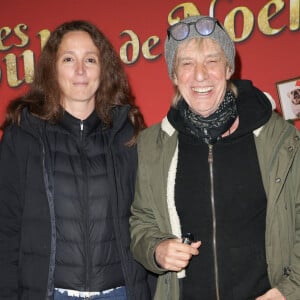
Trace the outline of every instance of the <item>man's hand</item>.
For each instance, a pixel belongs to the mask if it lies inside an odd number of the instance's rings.
[[[200,247],[201,243],[200,241],[195,242],[190,245],[186,244],[183,244],[181,239],[169,239],[160,243],[157,247],[155,253],[155,258],[157,263],[163,268],[170,271],[180,271],[186,267],[192,257],[199,254],[198,248]]]
[[[263,295],[255,299],[258,300],[285,300],[285,297],[281,294],[279,290],[275,288],[268,290],[264,295]]]

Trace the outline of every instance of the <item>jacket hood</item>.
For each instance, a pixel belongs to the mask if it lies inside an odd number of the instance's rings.
[[[264,93],[255,87],[253,85],[251,81],[245,80],[233,80],[233,82],[236,86],[238,90],[237,105],[239,120],[239,127],[237,131],[238,135],[243,135],[256,130],[266,124],[270,118],[272,113],[272,105],[270,101]]]

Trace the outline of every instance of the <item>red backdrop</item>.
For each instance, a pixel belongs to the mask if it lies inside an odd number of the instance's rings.
[[[257,87],[270,93],[276,102],[277,108],[280,112],[282,101],[286,100],[280,98],[277,91],[277,84],[289,80],[300,77],[298,58],[300,51],[300,0],[285,1],[281,0],[256,0],[252,1],[232,0],[200,0],[189,2],[174,0],[163,1],[159,0],[144,1],[136,0],[53,0],[49,1],[31,0],[26,1],[20,0],[9,1],[2,0],[1,7],[0,34],[0,120],[2,122],[7,102],[25,92],[34,72],[34,65],[40,53],[41,48],[51,30],[61,23],[73,19],[86,19],[96,24],[110,39],[123,62],[133,88],[137,103],[141,108],[148,125],[158,122],[168,110],[173,93],[172,85],[168,77],[163,55],[163,50],[166,28],[178,18],[192,14],[210,15],[218,18],[230,32],[236,43],[237,53],[237,70],[234,76],[246,79],[251,79]],[[300,129],[300,120],[295,120],[294,124]]]

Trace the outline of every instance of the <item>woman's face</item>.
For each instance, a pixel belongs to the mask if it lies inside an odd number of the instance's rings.
[[[217,110],[226,93],[227,81],[231,77],[231,72],[226,60],[225,55],[219,44],[210,39],[207,38],[203,39],[193,39],[182,43],[178,48],[175,64],[175,72],[174,83],[189,106],[192,111],[204,117],[207,117]]]
[[[88,104],[86,105],[95,107],[95,95],[100,83],[100,63],[99,56],[100,54],[98,49],[93,42],[89,34],[83,31],[72,31],[65,34],[59,47],[57,55],[56,67],[58,78],[58,83],[61,90],[61,105],[67,110],[75,105]]]

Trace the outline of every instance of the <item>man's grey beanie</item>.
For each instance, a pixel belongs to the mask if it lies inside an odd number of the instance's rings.
[[[169,78],[173,79],[172,74],[174,63],[174,59],[176,51],[179,45],[184,42],[190,39],[199,37],[212,39],[218,43],[222,48],[229,63],[233,74],[235,67],[235,48],[234,43],[226,31],[217,24],[216,25],[214,31],[210,35],[204,36],[198,33],[193,25],[189,26],[189,34],[187,38],[183,40],[179,41],[175,40],[172,36],[166,38],[165,43],[165,57],[168,69]],[[192,16],[180,21],[187,24],[195,22],[202,18],[207,18],[207,16]]]

